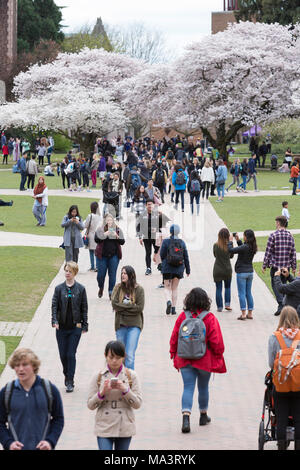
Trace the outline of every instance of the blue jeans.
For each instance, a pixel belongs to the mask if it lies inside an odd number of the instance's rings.
[[[114,446],[114,450],[128,450],[131,442],[132,437],[124,438],[109,438],[97,437],[98,446],[99,450],[106,450],[108,451],[113,450],[113,446]]]
[[[247,175],[242,175],[242,183],[238,186],[241,187],[245,190],[246,190],[247,180]]]
[[[20,190],[24,190],[25,189],[25,185],[27,177],[26,171],[21,171],[20,173],[21,177],[20,186]]]
[[[191,212],[193,215],[194,211],[194,199],[195,199],[197,211],[197,215],[199,215],[200,205],[200,191],[199,194],[194,194],[190,193],[190,198]]]
[[[217,182],[217,192],[219,199],[220,197],[224,198],[225,190],[225,183],[221,184],[218,184]]]
[[[95,254],[94,256],[95,250],[89,250],[90,259],[91,269],[94,270],[95,268]]]
[[[96,265],[98,271],[97,276],[98,288],[104,288],[105,278],[108,270],[109,282],[108,290],[109,294],[111,294],[116,283],[116,274],[119,263],[119,256],[115,255],[111,257],[106,257],[104,256],[100,259],[96,258]]]
[[[228,280],[227,280],[215,282],[216,286],[216,300],[217,308],[218,308],[222,309],[223,307],[222,288],[223,284],[224,281],[225,293],[225,307],[229,307],[231,302],[231,279],[230,279]]]
[[[198,400],[199,410],[204,412],[208,410],[209,394],[209,382],[211,374],[212,373],[189,366],[180,369],[184,385],[184,388],[182,398],[182,412],[191,412],[193,403],[193,397],[195,386],[197,380],[198,392]]]
[[[248,304],[248,310],[253,310],[254,306],[253,298],[252,295],[251,290],[253,279],[253,272],[250,272],[246,273],[236,273],[237,284],[240,307],[241,310],[246,310]]]
[[[121,326],[116,332],[116,336],[118,341],[120,341],[124,344],[126,353],[125,362],[125,367],[132,369],[134,369],[135,357],[135,353],[138,345],[139,337],[141,332],[140,328],[136,327],[131,327]]]

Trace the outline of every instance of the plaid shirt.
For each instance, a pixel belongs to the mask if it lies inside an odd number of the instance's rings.
[[[293,271],[296,270],[297,263],[295,246],[294,239],[290,232],[286,230],[277,230],[269,236],[266,250],[263,264],[263,268],[269,267],[284,268],[292,268]]]

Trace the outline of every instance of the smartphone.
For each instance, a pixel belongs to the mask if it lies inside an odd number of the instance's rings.
[[[115,387],[118,381],[118,378],[114,377],[116,378],[111,378],[110,380],[110,384],[112,388],[116,388]]]
[[[115,231],[113,227],[111,227],[107,230],[110,232],[114,232]]]
[[[238,232],[234,232],[233,235],[233,237],[236,237],[237,233]]]

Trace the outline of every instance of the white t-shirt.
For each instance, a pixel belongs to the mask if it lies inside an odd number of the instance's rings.
[[[289,220],[290,216],[289,212],[287,208],[283,208],[282,211],[282,216],[284,216],[288,219],[286,220]]]

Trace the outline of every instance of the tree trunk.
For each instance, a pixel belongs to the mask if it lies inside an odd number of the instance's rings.
[[[227,158],[227,147],[240,129],[244,127],[241,121],[235,121],[226,131],[226,124],[224,120],[220,120],[216,128],[216,138],[214,138],[208,128],[200,127],[204,137],[208,139],[211,145],[219,151],[221,157]]]

